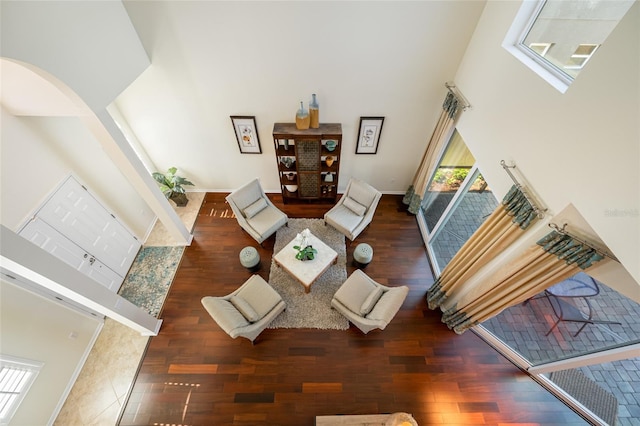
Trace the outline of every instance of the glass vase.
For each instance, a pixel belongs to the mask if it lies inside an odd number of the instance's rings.
[[[300,107],[297,112],[296,117],[296,128],[299,130],[304,130],[309,129],[310,123],[310,118],[309,113],[304,107],[303,102],[300,102]]]
[[[312,94],[312,99],[310,103],[309,104],[310,126],[312,128],[319,128],[319,106],[318,102],[316,98],[316,94]]]

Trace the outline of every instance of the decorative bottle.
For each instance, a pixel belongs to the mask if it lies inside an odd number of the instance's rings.
[[[298,109],[296,116],[296,128],[299,130],[305,130],[309,128],[310,122],[310,117],[308,111],[304,108],[303,103],[304,102],[300,102],[300,109]]]
[[[310,103],[309,103],[310,125],[311,128],[319,128],[319,105],[316,98],[316,94],[312,94],[312,99]]]

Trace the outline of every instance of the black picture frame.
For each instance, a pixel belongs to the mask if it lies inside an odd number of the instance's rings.
[[[384,121],[384,117],[360,117],[360,121],[358,137],[356,145],[356,154],[376,154],[377,152],[381,133]]]
[[[240,153],[245,154],[262,154],[256,123],[255,116],[230,116],[236,137]]]

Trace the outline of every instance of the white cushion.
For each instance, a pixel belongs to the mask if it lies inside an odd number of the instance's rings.
[[[343,202],[343,205],[359,216],[363,216],[365,214],[367,207],[359,203],[350,197],[347,196]]]
[[[202,304],[211,316],[225,332],[229,333],[235,329],[249,325],[249,323],[245,317],[228,301],[218,297],[207,296],[207,297],[202,298]]]
[[[370,281],[365,275],[356,271],[349,277],[335,293],[334,298],[336,299],[346,307],[353,312],[360,315],[360,311],[365,301],[370,294],[376,290],[377,286]]]
[[[366,183],[355,180],[353,180],[349,188],[348,196],[362,205],[368,207],[371,205],[377,194],[377,190],[372,190],[370,186]]]
[[[368,319],[377,320],[381,320],[387,323],[391,321],[402,305],[408,293],[408,286],[392,287],[383,294],[374,308],[367,316]]]
[[[282,300],[279,294],[259,275],[254,275],[248,279],[236,295],[247,301],[255,311],[259,319],[263,318],[268,313]]]
[[[360,309],[360,313],[363,317],[370,313],[382,295],[384,291],[383,287],[377,286],[375,290],[370,293],[363,303]]]
[[[267,203],[265,199],[261,197],[257,200],[248,206],[243,210],[244,216],[248,219],[252,218],[254,216],[267,207]]]
[[[240,296],[234,295],[229,300],[248,321],[252,323],[257,321],[260,319],[257,313],[249,303]]]
[[[343,233],[350,233],[363,221],[363,217],[355,214],[354,212],[343,205],[339,204],[326,213],[325,220],[337,229]]]

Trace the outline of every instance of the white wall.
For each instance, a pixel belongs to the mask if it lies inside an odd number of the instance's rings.
[[[200,189],[221,191],[234,189],[257,175],[267,190],[279,191],[277,171],[271,134],[274,122],[293,122],[300,101],[308,102],[313,92],[318,94],[321,122],[341,122],[343,127],[344,140],[340,187],[344,188],[351,175],[367,180],[384,192],[404,192],[409,185],[431,132],[445,94],[444,82],[452,79],[484,4],[477,1],[377,2],[125,2],[125,6],[153,64],[115,102],[156,165],[162,170],[174,165]],[[229,115],[255,115],[263,155],[240,155]],[[385,121],[377,155],[354,155],[360,116],[385,116]]]
[[[0,195],[1,223],[15,232],[60,182],[71,173],[80,179],[106,206],[117,217],[142,241],[153,223],[154,215],[128,182],[126,178],[115,166],[80,120],[74,117],[16,117],[2,108],[2,127],[0,131],[2,142],[1,170],[2,188]]]
[[[67,84],[95,111],[105,108],[149,65],[149,61],[138,39],[121,2],[115,1],[70,2],[66,1],[9,1],[1,3],[1,14],[2,56],[26,62],[45,70]]]
[[[549,211],[548,219],[572,204],[600,238],[621,261],[628,274],[622,271],[606,283],[640,302],[640,133],[638,122],[640,115],[640,68],[639,64],[640,40],[640,4],[636,3],[564,95],[558,92],[501,47],[503,39],[520,6],[520,2],[488,2],[456,77],[456,82],[473,105],[473,109],[463,114],[458,129],[476,158],[485,177],[498,194],[504,194],[512,182],[499,165],[501,159],[517,164],[516,173],[520,173]]]
[[[70,385],[70,379],[82,364],[89,348],[102,326],[102,321],[96,320],[35,295],[13,284],[0,280],[0,333],[2,337],[2,346],[0,351],[4,354],[45,363],[36,380],[15,414],[11,424],[28,426],[49,424],[52,415],[63,401]],[[73,332],[75,337],[69,337]]]

